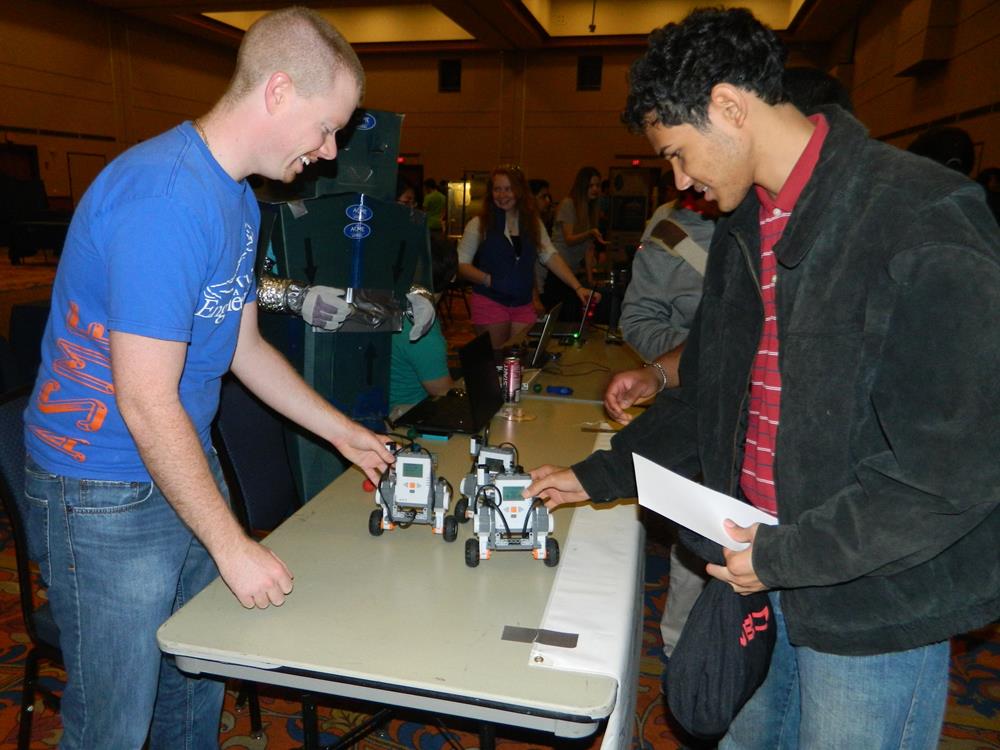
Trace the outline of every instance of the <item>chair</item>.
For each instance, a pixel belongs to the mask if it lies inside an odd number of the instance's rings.
[[[453,316],[452,307],[455,299],[459,298],[464,305],[467,317],[471,318],[471,310],[468,295],[471,285],[465,281],[460,279],[456,279],[448,284],[440,298],[437,305],[437,313],[441,316],[443,321],[449,324],[453,321]]]
[[[51,306],[51,300],[47,298],[26,302],[21,302],[13,305],[10,310],[9,330],[10,334],[9,344],[13,357],[15,373],[19,383],[28,384],[35,381],[41,360],[41,345]]]
[[[218,415],[214,427],[222,466],[229,486],[234,510],[249,534],[260,537],[273,530],[302,506],[286,447],[283,422],[279,416],[258,400],[236,379],[229,377],[223,381]]]
[[[7,394],[17,389],[23,384],[18,372],[18,368],[13,351],[5,337],[0,334],[0,394]]]
[[[32,720],[36,693],[40,693],[44,702],[55,710],[59,708],[59,696],[38,683],[39,660],[45,659],[62,668],[63,660],[59,645],[59,631],[47,602],[36,607],[34,593],[35,585],[28,561],[28,549],[22,514],[26,501],[24,495],[24,469],[26,456],[23,438],[23,412],[28,402],[29,390],[21,389],[0,398],[0,498],[10,520],[15,553],[22,614],[31,645],[25,659],[17,750],[29,750]]]
[[[253,396],[238,380],[228,376],[223,382],[218,415],[214,426],[216,442],[222,467],[229,487],[233,508],[248,534],[260,538],[275,528],[302,506],[302,500],[296,485],[285,442],[284,424],[279,416]],[[315,698],[309,693],[300,694],[302,704],[304,747],[308,750],[319,747],[319,733]],[[249,704],[252,734],[256,739],[262,735],[262,724],[256,684],[242,683],[237,705]],[[375,713],[369,720],[340,739],[336,747],[346,747],[364,736],[387,717],[390,709],[384,709]]]
[[[215,440],[222,468],[229,488],[233,510],[248,534],[259,539],[275,528],[302,505],[287,456],[282,424],[277,415],[260,402],[234,378],[227,376],[222,385],[219,410],[214,426]],[[262,734],[262,721],[256,684],[242,682],[237,700],[237,707],[247,706],[250,714],[252,736],[259,738]]]

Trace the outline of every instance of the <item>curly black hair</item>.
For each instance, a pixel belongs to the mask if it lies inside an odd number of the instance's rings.
[[[700,8],[693,11],[680,23],[671,23],[651,33],[647,52],[632,64],[629,75],[629,94],[621,120],[634,131],[642,132],[647,126],[658,123],[668,126],[688,124],[703,130],[708,122],[707,111],[712,88],[719,83],[729,83],[754,93],[763,101],[772,105],[787,101],[782,82],[786,51],[772,30],[762,24],[745,8]]]

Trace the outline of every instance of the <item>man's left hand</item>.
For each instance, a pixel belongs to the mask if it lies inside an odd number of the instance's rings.
[[[433,299],[429,293],[425,290],[414,287],[407,294],[409,309],[412,320],[412,326],[409,336],[411,342],[419,339],[429,331],[435,320],[436,316]]]
[[[753,545],[759,524],[755,523],[749,527],[740,527],[730,519],[726,519],[724,525],[729,536],[736,541],[747,542],[750,546],[738,552],[727,548],[723,549],[726,562],[725,566],[708,564],[706,570],[708,574],[730,585],[736,593],[747,594],[767,590],[766,586],[758,579],[753,567],[752,560]]]

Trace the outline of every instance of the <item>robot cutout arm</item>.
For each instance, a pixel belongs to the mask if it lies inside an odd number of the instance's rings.
[[[335,287],[319,285],[309,285],[286,278],[275,277],[265,273],[258,277],[257,298],[258,304],[261,309],[269,312],[293,314],[301,317],[310,325],[330,331],[338,330],[352,310],[352,306],[345,298],[345,290]]]

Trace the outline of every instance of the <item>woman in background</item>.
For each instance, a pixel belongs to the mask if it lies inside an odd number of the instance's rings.
[[[603,247],[606,243],[598,227],[599,217],[599,200],[601,192],[601,176],[599,171],[591,166],[585,166],[578,171],[569,195],[559,203],[551,239],[568,267],[575,273],[583,266],[588,287],[594,284],[594,269],[596,257],[595,243]],[[565,279],[549,274],[546,279],[542,300],[548,310],[558,302],[563,302],[562,319],[578,319],[581,313],[581,304],[577,302],[573,284],[566,285]]]
[[[590,292],[577,279],[553,245],[538,215],[537,204],[519,167],[502,165],[491,172],[487,182],[487,192],[480,214],[467,223],[458,247],[459,275],[473,284],[471,301],[472,321],[477,334],[488,330],[494,350],[499,350],[508,339],[533,325],[537,317],[533,303],[534,265],[537,258],[580,299],[586,301]]]

